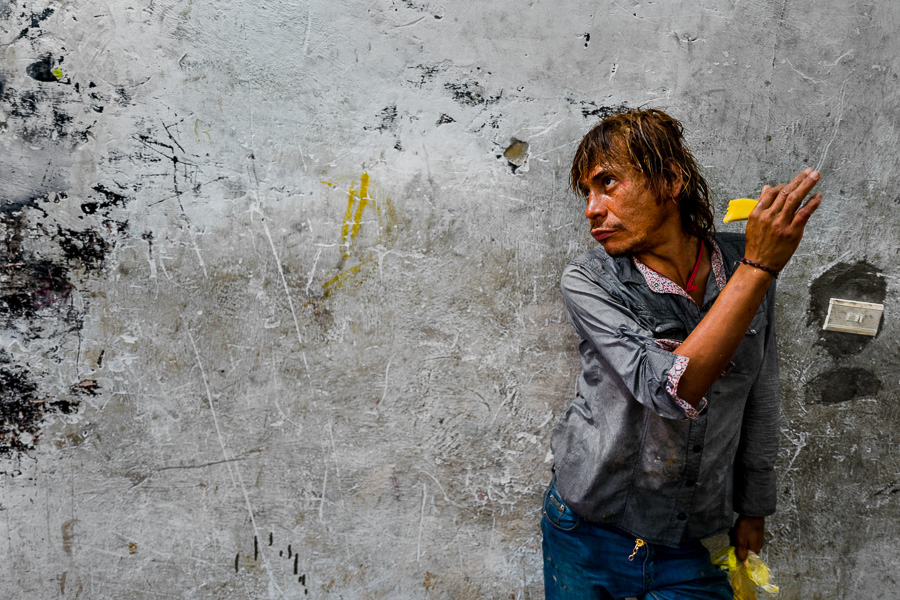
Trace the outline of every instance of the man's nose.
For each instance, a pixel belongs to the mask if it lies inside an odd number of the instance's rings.
[[[595,219],[599,217],[605,217],[607,210],[606,196],[594,192],[590,192],[587,199],[587,205],[585,211],[585,216],[589,219]]]

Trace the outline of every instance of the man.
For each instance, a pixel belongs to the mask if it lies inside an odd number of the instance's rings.
[[[714,234],[708,187],[683,139],[681,123],[659,110],[629,110],[606,118],[586,135],[577,149],[571,172],[571,187],[586,200],[585,215],[600,246],[574,259],[563,272],[561,287],[570,321],[579,335],[582,366],[576,396],[551,436],[555,472],[544,498],[542,523],[546,598],[627,598],[680,599],[733,598],[725,574],[710,564],[709,553],[698,540],[730,529],[739,561],[763,546],[764,518],[774,512],[776,497],[774,469],[778,443],[780,405],[774,327],[774,280],[799,245],[806,223],[822,201],[819,193],[805,201],[820,174],[807,168],[786,185],[764,188],[746,226],[746,234]]]

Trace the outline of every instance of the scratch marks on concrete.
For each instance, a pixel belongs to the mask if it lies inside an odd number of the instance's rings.
[[[200,372],[207,400],[220,448],[223,454],[223,458],[234,486],[241,491],[255,536],[259,537],[259,530],[257,526],[255,514],[240,471],[237,467],[232,468],[233,459],[229,456],[219,422],[214,399],[209,386],[209,382],[195,340],[189,328],[187,328],[187,334],[192,347],[198,368]],[[270,565],[265,555],[261,553],[264,565],[269,577],[269,597],[273,599],[275,590],[283,597],[283,593],[275,581]],[[236,556],[235,565],[237,571],[238,560]]]
[[[263,227],[271,250],[273,254],[276,265],[283,287],[288,305],[292,316],[298,342],[302,348],[303,340],[297,315],[293,302],[292,296],[284,272],[281,261],[274,243],[268,224],[268,219],[262,211],[261,204],[257,201],[253,209],[260,214]]]
[[[821,170],[824,164],[829,149],[836,137],[843,117],[844,105],[844,96],[847,80],[844,80],[841,86],[838,115],[835,120],[832,136],[825,145],[821,156],[816,166],[816,170]]]
[[[421,510],[420,520],[417,539],[416,554],[416,562],[420,562],[422,555],[422,540],[425,524],[425,512],[427,500],[427,483],[423,483],[423,490]]]

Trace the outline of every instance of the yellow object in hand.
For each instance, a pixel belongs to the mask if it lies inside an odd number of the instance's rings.
[[[742,220],[746,220],[751,212],[758,202],[757,200],[748,198],[740,198],[738,199],[730,200],[727,211],[724,217],[723,222],[727,223]]]
[[[757,600],[757,587],[763,590],[770,595],[776,595],[780,589],[770,580],[770,573],[768,567],[759,556],[752,551],[748,551],[746,560],[742,563],[737,561],[734,546],[727,546],[711,557],[712,563],[728,571],[729,581],[733,589],[735,600]]]

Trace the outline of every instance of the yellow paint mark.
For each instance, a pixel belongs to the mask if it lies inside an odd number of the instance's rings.
[[[368,195],[369,177],[367,173],[362,173],[360,180],[360,188],[358,191],[354,189],[352,184],[348,194],[348,203],[342,228],[341,235],[341,245],[344,249],[343,258],[349,258],[352,243],[357,237],[361,226],[363,213],[366,207],[370,204],[377,209],[375,202]],[[357,207],[354,213],[354,205]],[[356,203],[357,198],[360,201]]]
[[[358,195],[359,201],[354,219],[351,235],[351,239],[355,239],[357,237],[361,223],[363,212],[369,201],[368,192],[369,174],[362,173],[361,180],[360,190]]]
[[[425,578],[423,583],[423,587],[427,590],[432,590],[435,585],[437,577],[434,573],[426,572]]]
[[[342,227],[341,236],[341,245],[344,249],[343,257],[347,259],[350,255],[350,247],[347,238],[350,228],[350,223],[353,213],[353,208],[356,196],[356,192],[351,185],[349,192],[348,203]]]
[[[64,75],[63,71],[59,68],[55,68],[51,72],[57,79],[58,80],[62,79],[63,75]]]
[[[358,272],[360,268],[366,265],[372,261],[372,258],[367,258],[360,262],[360,263],[341,272],[337,275],[323,284],[323,288],[327,295],[331,290],[332,286],[336,289],[341,287],[345,283],[349,276]]]
[[[210,144],[213,144],[209,130],[199,130],[200,121],[199,119],[195,119],[194,133],[198,141],[200,141],[200,132],[206,135]]]
[[[342,177],[329,177],[330,181],[323,179],[328,176],[323,170],[321,184],[347,191],[347,202],[340,228],[339,259],[327,281],[321,286],[326,298],[337,290],[362,283],[375,269],[380,252],[390,247],[395,231],[397,216],[390,198],[379,195],[377,185],[371,181],[368,173],[361,173],[358,185]],[[363,217],[368,214],[365,226],[368,235],[362,235],[363,228]],[[370,226],[375,228],[369,231]]]

